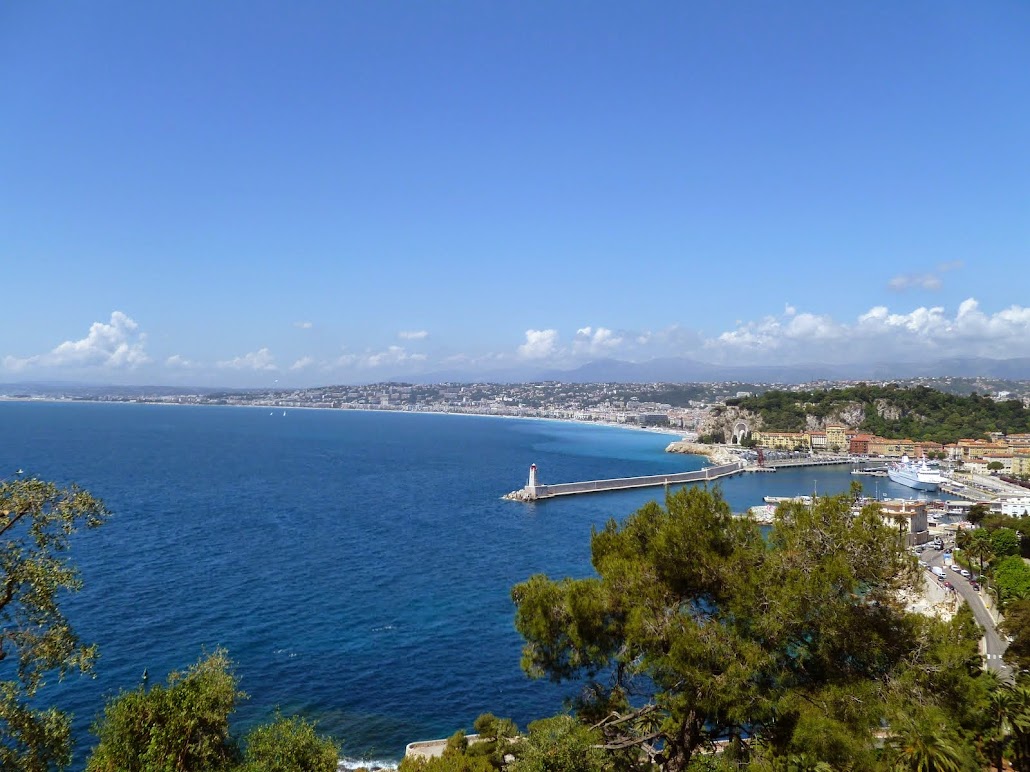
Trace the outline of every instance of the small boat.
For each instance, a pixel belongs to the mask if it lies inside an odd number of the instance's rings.
[[[806,495],[801,495],[797,496],[788,497],[778,496],[764,496],[763,501],[767,504],[778,504],[782,502],[798,502],[806,504],[810,504],[812,500],[810,496]]]

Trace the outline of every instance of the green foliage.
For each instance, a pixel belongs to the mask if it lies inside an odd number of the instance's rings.
[[[530,723],[528,737],[520,745],[518,759],[508,768],[513,772],[608,772],[615,769],[611,755],[602,750],[599,746],[602,741],[600,733],[587,727],[571,716],[561,715]]]
[[[469,746],[467,752],[469,756],[486,758],[495,769],[501,769],[504,765],[504,758],[511,752],[513,740],[519,736],[518,729],[514,722],[506,718],[499,718],[490,713],[479,715],[472,726],[478,736],[477,741]]]
[[[985,529],[978,528],[969,536],[964,548],[965,553],[972,559],[977,561],[979,568],[979,573],[983,574],[985,564],[993,560],[995,556],[993,539],[991,533]]]
[[[538,575],[513,588],[517,628],[525,639],[523,667],[531,676],[587,681],[577,711],[582,719],[598,725],[606,749],[641,749],[667,770],[683,770],[715,739],[750,737],[748,743],[736,742],[740,761],[781,765],[791,758],[837,768],[870,768],[882,753],[875,740],[885,717],[915,715],[914,707],[928,706],[926,729],[942,715],[955,727],[957,749],[963,759],[975,756],[972,739],[982,723],[977,710],[966,710],[967,694],[979,693],[976,624],[960,614],[951,626],[903,610],[897,594],[918,576],[914,560],[900,549],[896,531],[884,525],[875,504],[852,518],[848,496],[819,499],[815,506],[783,505],[767,538],[751,520],[734,518],[719,493],[693,488],[669,494],[663,507],[651,501],[620,524],[612,520],[591,538],[595,578],[554,580]]]
[[[78,590],[82,585],[77,572],[66,558],[73,534],[81,527],[92,528],[101,525],[109,514],[100,501],[77,487],[64,488],[34,479],[0,482],[0,659],[3,663],[0,679],[0,769],[21,772],[40,772],[69,764],[71,755],[70,718],[55,709],[40,708],[35,697],[52,674],[59,680],[71,672],[90,672],[97,653],[96,647],[82,644],[61,611],[57,600],[61,592]]]
[[[961,772],[980,768],[975,758],[963,744],[949,724],[946,716],[937,711],[925,711],[924,715],[916,716],[905,714],[895,716],[891,726],[891,732],[885,744],[886,755],[890,770],[910,770],[914,772]]]
[[[792,391],[770,390],[761,395],[737,400],[739,407],[761,414],[764,429],[770,431],[803,431],[807,425],[807,416],[824,419],[844,409],[858,405],[864,409],[864,419],[858,428],[862,431],[882,436],[947,443],[962,438],[986,438],[988,432],[1000,431],[1006,434],[1030,431],[1030,411],[1018,400],[998,401],[975,394],[964,396],[948,394],[923,386],[907,389],[891,386],[870,386],[865,384],[846,388],[817,391]],[[895,412],[899,415],[896,419],[886,418]]]
[[[298,717],[288,718],[277,715],[271,723],[260,726],[250,732],[244,739],[244,763],[238,772],[336,772],[339,756],[339,746],[329,738],[318,736],[313,724]]]
[[[975,525],[979,525],[991,512],[990,508],[988,505],[981,503],[975,503],[970,509],[967,518],[969,521]]]
[[[1030,568],[1019,556],[1010,556],[995,561],[992,565],[994,588],[997,594],[999,603],[1003,609],[1007,608],[1008,602],[1019,599],[1030,599]]]
[[[229,733],[228,717],[235,709],[237,700],[245,696],[237,688],[237,680],[231,669],[231,662],[224,650],[218,650],[183,672],[173,672],[169,677],[167,686],[157,685],[148,690],[143,684],[134,690],[121,693],[106,705],[102,719],[95,722],[94,731],[100,740],[88,761],[87,772],[213,772],[228,769],[237,761],[238,750]]]
[[[996,557],[1005,557],[1020,554],[1020,541],[1015,530],[1009,528],[1001,528],[991,532],[991,546]]]
[[[716,431],[712,433],[700,435],[697,439],[698,442],[702,444],[725,444],[725,434],[721,431]]]
[[[1012,637],[1012,641],[1004,653],[1004,659],[1018,671],[1030,670],[1030,599],[1018,599],[1009,603],[1006,609],[1004,621],[1000,624],[1000,629],[1006,634]]]
[[[448,739],[442,756],[427,758],[415,756],[405,757],[399,765],[398,772],[494,772],[495,767],[486,756],[469,753],[470,749],[475,747],[474,743],[470,744],[464,730],[460,730]]]
[[[121,693],[107,703],[103,715],[94,722],[93,730],[100,740],[87,762],[87,772],[273,772],[333,772],[337,766],[339,747],[330,739],[318,736],[312,724],[300,718],[288,718],[277,714],[270,723],[256,728],[245,737],[243,750],[230,732],[229,719],[239,700],[247,696],[240,690],[227,653],[220,648],[183,672],[171,672],[165,685],[156,685],[149,689],[144,685]]]

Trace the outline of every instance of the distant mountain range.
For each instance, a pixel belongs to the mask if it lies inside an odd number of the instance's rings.
[[[167,386],[143,385],[123,385],[61,381],[36,381],[0,384],[0,393],[9,396],[35,397],[53,395],[60,395],[73,398],[88,399],[100,396],[107,397],[133,398],[144,395],[151,396],[174,396],[186,394],[201,394],[208,395],[213,393],[250,391],[254,389],[217,387]]]
[[[1011,380],[1030,380],[1030,358],[992,359],[977,357],[959,357],[923,362],[882,362],[838,365],[818,363],[783,365],[716,365],[678,356],[639,362],[612,359],[595,360],[570,370],[543,370],[535,372],[509,370],[475,374],[455,371],[429,373],[415,377],[406,376],[396,379],[423,384],[445,382],[512,382],[559,381],[575,383],[731,382],[796,384],[824,380],[886,380],[925,377],[987,378]]]
[[[973,357],[960,357],[924,362],[886,362],[840,365],[817,363],[786,365],[717,365],[686,358],[669,357],[640,362],[605,359],[590,362],[570,370],[514,368],[489,372],[452,370],[431,372],[419,375],[404,374],[377,380],[421,384],[456,383],[518,383],[552,381],[572,383],[702,383],[797,384],[821,381],[881,381],[920,378],[981,378],[1010,381],[1030,381],[1030,358],[993,359]],[[121,385],[60,381],[38,381],[0,384],[0,394],[11,396],[62,396],[75,398],[161,396],[192,394],[208,395],[229,392],[269,391],[267,388],[136,385]]]

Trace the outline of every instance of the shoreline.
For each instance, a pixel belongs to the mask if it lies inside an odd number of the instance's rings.
[[[421,410],[385,409],[373,407],[330,407],[245,404],[181,403],[140,399],[133,400],[67,399],[51,397],[16,397],[1,395],[0,403],[10,402],[61,404],[85,404],[165,406],[178,408],[185,407],[205,408],[210,407],[285,410],[298,410],[335,413],[348,412],[383,413],[413,415],[439,415],[568,423],[586,426],[602,426],[617,429],[678,437],[682,438],[686,432],[667,427],[651,427],[637,426],[624,423],[543,416],[531,416],[444,410]],[[710,453],[697,453],[704,456],[711,458]],[[683,438],[677,442],[689,442]]]
[[[727,446],[721,445],[708,445],[686,440],[678,440],[670,443],[665,452],[702,456],[708,458],[713,464],[718,465],[739,461],[740,457]]]

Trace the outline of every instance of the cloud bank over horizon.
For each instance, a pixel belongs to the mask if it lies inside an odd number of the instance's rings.
[[[266,383],[270,374],[280,374],[292,383],[311,385],[338,380],[364,381],[445,370],[462,372],[473,378],[497,371],[532,373],[542,368],[569,369],[601,358],[640,362],[662,357],[685,357],[713,364],[786,365],[809,363],[835,364],[901,361],[927,361],[955,357],[1002,359],[1030,357],[1030,308],[1014,304],[996,311],[985,311],[975,298],[967,298],[951,313],[945,306],[920,306],[904,312],[881,305],[873,306],[852,321],[840,321],[829,315],[800,310],[796,304],[784,303],[782,312],[736,323],[732,329],[709,334],[676,323],[660,330],[628,330],[588,324],[564,334],[556,327],[526,329],[523,341],[503,350],[483,352],[412,350],[429,342],[426,331],[408,331],[397,334],[408,346],[392,344],[356,353],[341,345],[342,353],[326,355],[300,348],[282,353],[289,365],[280,365],[271,345],[206,363],[189,352],[163,352],[156,361],[147,352],[147,335],[133,318],[121,311],[113,311],[108,322],[93,322],[83,338],[66,340],[45,352],[25,356],[5,355],[0,361],[6,377],[85,377],[179,382],[188,377],[197,383],[238,381],[241,386]]]

